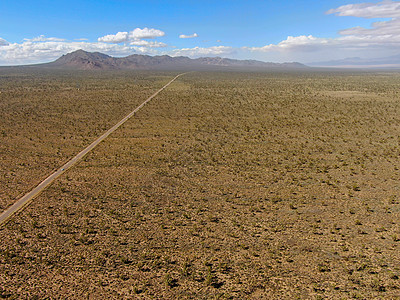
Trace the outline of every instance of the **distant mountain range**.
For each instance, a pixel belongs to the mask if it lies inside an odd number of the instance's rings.
[[[365,59],[358,57],[354,57],[337,60],[332,60],[328,61],[320,62],[309,63],[310,66],[323,67],[359,68],[377,68],[398,69],[400,66],[400,55],[393,56],[380,58]]]
[[[118,70],[141,69],[147,70],[156,69],[206,69],[219,67],[249,69],[299,69],[308,67],[300,63],[295,62],[285,63],[277,63],[265,62],[254,60],[239,60],[217,57],[205,57],[194,59],[182,56],[176,57],[172,57],[167,55],[159,56],[140,55],[136,54],[125,57],[114,57],[98,52],[88,52],[81,50],[76,51],[62,56],[54,62],[52,62],[39,65],[43,67],[75,69],[82,70]]]

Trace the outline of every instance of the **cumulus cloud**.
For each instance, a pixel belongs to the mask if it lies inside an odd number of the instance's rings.
[[[400,1],[385,1],[377,3],[349,4],[327,11],[327,14],[334,14],[338,16],[349,16],[365,18],[390,18],[390,20],[372,23],[371,28],[357,27],[345,29],[339,31],[339,37],[333,38],[325,38],[315,37],[311,35],[291,36],[284,40],[276,44],[269,44],[262,47],[243,47],[253,52],[269,52],[292,53],[300,54],[301,53],[322,52],[326,53],[330,51],[334,56],[340,53],[348,55],[352,55],[367,54],[378,53],[384,55],[392,53],[400,46],[400,19],[396,18],[400,16]]]
[[[164,36],[165,34],[163,31],[155,29],[149,28],[151,29],[147,28],[139,29],[141,28],[137,28],[130,32],[129,36],[134,39],[153,39],[155,38]]]
[[[195,57],[206,56],[226,55],[231,54],[234,52],[234,48],[226,46],[214,46],[212,47],[205,48],[199,47],[189,48],[177,49],[173,50],[172,56],[186,56]]]
[[[164,36],[166,34],[162,31],[157,29],[147,28],[139,29],[141,28],[137,28],[132,31],[128,32],[119,32],[115,34],[108,35],[98,38],[98,42],[112,43],[116,44],[123,43],[129,43],[130,45],[154,48],[166,47],[167,45],[165,43],[153,41],[147,41],[147,39],[153,39]]]
[[[272,44],[266,45],[262,47],[243,47],[251,51],[259,51],[263,52],[276,51],[286,51],[284,50],[291,51],[314,51],[319,49],[323,45],[331,45],[335,42],[332,39],[318,38],[311,35],[307,36],[304,35],[295,37],[289,35],[286,40],[284,40],[277,44]]]
[[[6,46],[10,44],[5,40],[6,39],[1,38],[0,39],[0,46]]]
[[[190,38],[194,38],[198,37],[198,34],[196,33],[194,33],[190,35],[186,35],[182,34],[178,37],[184,39]]]
[[[98,38],[99,43],[100,42],[113,43],[120,43],[128,41],[129,36],[128,32],[118,32],[117,34],[113,35],[108,35]]]
[[[124,42],[135,41],[143,39],[153,39],[155,38],[164,36],[166,34],[162,31],[157,29],[147,28],[139,29],[141,28],[137,28],[132,31],[128,32],[119,32],[113,35],[108,35],[98,38],[99,43],[100,42],[115,43],[120,43]]]

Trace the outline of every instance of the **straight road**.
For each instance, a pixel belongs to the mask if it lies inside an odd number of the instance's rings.
[[[126,116],[102,135],[98,138],[69,161],[58,169],[48,177],[32,190],[25,195],[16,202],[0,215],[0,226],[5,223],[16,213],[25,207],[39,194],[46,188],[57,178],[67,170],[73,166],[88,153],[92,150],[112,133],[128,120],[147,103],[155,97],[162,91],[166,88],[174,81],[179,77],[187,73],[188,72],[177,75],[169,82],[159,90],[147,99],[134,110]]]

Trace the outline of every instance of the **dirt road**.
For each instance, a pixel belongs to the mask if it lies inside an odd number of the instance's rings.
[[[17,201],[0,215],[0,225],[5,223],[16,213],[25,207],[41,192],[47,187],[57,178],[67,170],[73,166],[88,153],[93,149],[106,138],[128,120],[139,110],[148,102],[151,100],[178,78],[187,73],[182,73],[175,77],[158,91],[148,98],[134,110],[126,116],[111,128],[93,142],[69,161],[58,169],[48,177],[32,190]]]

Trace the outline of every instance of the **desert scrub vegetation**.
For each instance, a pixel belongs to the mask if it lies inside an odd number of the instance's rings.
[[[7,297],[59,297],[201,299],[217,298],[226,299],[317,299],[364,298],[393,299],[399,296],[400,241],[398,181],[400,163],[399,142],[400,108],[399,97],[400,75],[396,73],[298,73],[194,72],[180,78],[160,94],[132,119],[100,145],[78,165],[67,172],[0,231],[0,292]],[[109,76],[83,73],[69,79],[75,87],[77,78],[99,88],[99,107],[109,100],[110,92],[101,87],[122,86],[115,93],[115,105],[124,106],[142,95],[138,83],[149,90],[173,77],[173,73]],[[44,87],[59,87],[65,75],[61,73],[44,80]],[[111,120],[115,115],[107,111],[99,120]],[[86,140],[86,128],[81,132],[66,128]],[[72,102],[80,94],[76,91],[66,94]],[[10,90],[15,79],[6,79]],[[15,191],[4,188],[1,193],[8,194]],[[48,163],[44,156],[41,163]]]
[[[96,137],[113,125],[164,84],[171,74],[139,72],[121,73],[68,72],[28,69],[2,68],[0,72],[0,197],[0,209],[3,210],[45,178],[53,170],[69,159],[92,141]]]

